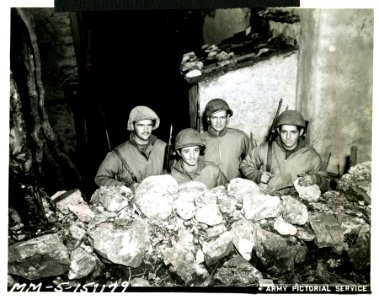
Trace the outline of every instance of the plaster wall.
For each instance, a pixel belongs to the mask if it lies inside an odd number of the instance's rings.
[[[278,106],[279,100],[283,99],[281,112],[287,107],[294,110],[296,101],[297,67],[298,53],[295,51],[284,55],[274,56],[269,59],[259,62],[251,66],[235,70],[213,78],[199,82],[199,106],[201,115],[203,114],[206,103],[214,98],[221,98],[227,101],[234,113],[234,115],[230,118],[229,127],[241,129],[249,135],[252,132],[258,144],[265,140]]]
[[[203,30],[203,34],[204,44],[219,44],[223,40],[232,36],[236,33],[243,31],[250,26],[250,8],[234,8],[232,9],[216,9],[207,13],[204,18]]]
[[[331,152],[328,171],[336,173],[343,171],[346,165],[346,159],[350,152],[350,148],[354,145],[358,147],[358,163],[371,159],[372,121],[373,23],[373,10],[365,9],[356,10],[348,9],[319,9],[315,10],[300,10],[301,30],[299,61],[299,72],[297,106],[309,121],[309,133],[310,141],[325,160]]]

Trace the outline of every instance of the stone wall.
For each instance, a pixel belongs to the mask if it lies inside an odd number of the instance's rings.
[[[350,147],[355,144],[358,148],[358,162],[371,160],[372,118],[373,26],[373,10],[365,9],[354,10],[348,9],[318,9],[316,10],[299,10],[301,22],[301,33],[299,59],[299,73],[297,106],[310,121],[309,130],[311,141],[325,160],[330,151],[331,155],[328,171],[336,173],[345,168],[345,161],[350,152]]]

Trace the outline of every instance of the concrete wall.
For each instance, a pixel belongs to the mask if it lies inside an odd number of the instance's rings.
[[[213,98],[222,98],[228,102],[234,113],[229,122],[229,127],[238,128],[244,131],[249,135],[251,131],[259,143],[263,142],[268,132],[278,106],[279,100],[283,98],[282,111],[288,106],[290,110],[295,108],[296,100],[297,68],[298,53],[295,51],[289,54],[274,56],[251,66],[232,71],[211,79],[205,80],[199,83],[199,102],[201,115],[203,113],[206,103]]]
[[[371,160],[372,118],[373,26],[373,10],[326,9],[318,10],[300,10],[301,30],[299,61],[299,70],[297,106],[310,122],[309,129],[310,141],[325,159],[330,151],[332,155],[329,164],[328,171],[336,173],[344,169],[346,158],[350,153],[350,147],[354,145],[358,146],[358,162]]]
[[[216,9],[212,11],[205,15],[204,19],[203,30],[203,34],[204,44],[219,44],[222,40],[230,37],[234,34],[243,31],[250,26],[250,9],[246,8],[237,8],[233,9]]]

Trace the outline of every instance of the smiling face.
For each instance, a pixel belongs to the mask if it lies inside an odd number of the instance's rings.
[[[140,120],[142,121],[135,122],[133,125],[134,132],[135,136],[136,142],[140,144],[146,144],[149,140],[150,136],[151,136],[154,123],[152,120]]]
[[[200,146],[189,146],[191,147],[186,147],[181,149],[177,151],[179,155],[182,159],[184,168],[189,167],[196,167],[197,165],[200,153]]]
[[[278,130],[281,140],[285,149],[290,150],[292,150],[296,148],[298,144],[299,139],[303,132],[303,129],[300,129],[300,132],[297,126],[289,125],[282,125]]]
[[[216,132],[220,132],[221,131],[225,128],[229,120],[229,115],[228,115],[226,110],[222,110],[212,114],[208,119],[209,124]]]

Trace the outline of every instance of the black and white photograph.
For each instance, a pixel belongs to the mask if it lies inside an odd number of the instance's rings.
[[[10,295],[24,292],[109,293],[132,293],[183,292],[195,297],[199,293],[277,294],[373,294],[374,288],[371,200],[376,191],[374,181],[374,60],[374,7],[308,7],[287,5],[230,7],[145,8],[79,9],[57,9],[52,0],[49,6],[15,5],[3,10],[9,30],[3,44],[6,64],[2,64],[1,88],[3,97],[2,135],[5,141],[2,151],[3,228],[4,268],[3,289]]]

